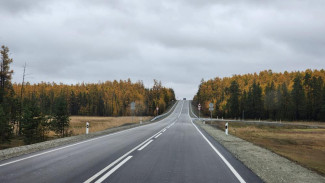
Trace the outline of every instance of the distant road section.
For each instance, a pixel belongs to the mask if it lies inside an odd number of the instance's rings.
[[[0,182],[83,182],[90,183],[94,182],[98,183],[103,182],[119,182],[123,183],[128,182],[153,182],[157,183],[162,182],[191,182],[195,183],[200,182],[220,182],[224,183],[229,182],[262,182],[260,178],[235,158],[217,142],[193,123],[189,115],[189,101],[183,100],[178,103],[175,109],[169,116],[158,122],[107,135],[74,144],[18,157],[0,162]]]

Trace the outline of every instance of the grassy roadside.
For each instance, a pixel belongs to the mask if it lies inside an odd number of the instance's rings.
[[[258,125],[238,123],[229,123],[229,133],[254,144],[270,150],[278,154],[296,162],[303,166],[313,170],[325,176],[325,129],[309,128],[298,126],[284,126],[280,127],[274,126]],[[224,130],[225,122],[214,122],[211,126],[215,127],[219,129]]]
[[[147,121],[151,119],[153,117],[147,116],[137,116],[132,119],[132,117],[131,116],[123,117],[103,117],[83,116],[71,116],[70,119],[70,126],[69,131],[71,130],[74,136],[75,135],[84,134],[85,130],[86,122],[89,122],[90,126],[89,131],[91,133],[106,130],[106,129],[120,126],[130,124],[135,124],[140,122],[141,121]]]
[[[141,121],[148,121],[153,117],[147,116],[137,116],[133,118],[133,122],[132,123],[132,118],[131,116],[121,117],[110,117],[78,116],[71,116],[70,119],[70,126],[68,131],[71,132],[71,135],[74,136],[82,134],[85,134],[85,130],[86,122],[89,122],[90,124],[89,132],[92,133],[102,131],[108,129],[125,125],[136,124],[140,122]],[[10,143],[2,144],[0,144],[0,150],[9,148],[22,146],[25,145],[23,139],[23,137],[15,136],[14,137]],[[48,140],[58,139],[59,137],[55,135],[54,131],[50,131],[48,135]]]

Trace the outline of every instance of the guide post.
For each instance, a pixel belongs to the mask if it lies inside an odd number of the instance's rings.
[[[225,125],[225,134],[228,135],[228,121]]]
[[[132,117],[132,122],[133,124],[133,120],[135,108],[135,102],[131,102],[131,106],[129,107],[131,107]]]
[[[213,103],[210,103],[209,105],[210,117],[212,120],[212,111],[214,110],[214,106]]]
[[[199,119],[200,121],[200,116],[201,104],[199,102],[198,106],[199,114]]]
[[[89,122],[86,122],[86,134],[90,133],[89,132]]]

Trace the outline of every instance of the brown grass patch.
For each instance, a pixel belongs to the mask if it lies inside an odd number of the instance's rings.
[[[68,130],[70,132],[71,130],[72,134],[70,135],[76,135],[85,134],[86,130],[86,122],[90,123],[89,133],[91,133],[105,130],[111,128],[129,124],[132,124],[139,123],[141,119],[143,121],[147,121],[151,119],[153,117],[143,116],[137,116],[133,118],[133,122],[132,123],[132,118],[131,116],[123,117],[103,117],[83,116],[71,116],[70,119],[70,126]],[[24,140],[23,142],[23,137],[15,136],[14,136],[10,143],[8,143],[0,144],[0,150],[8,148],[21,146],[25,145]],[[60,138],[52,131],[51,131],[46,135],[48,136],[47,140],[51,140],[53,139]]]
[[[281,127],[273,126],[257,125],[253,125],[233,123],[229,123],[229,133],[236,136],[260,146],[268,149],[276,153],[294,161],[308,168],[315,170],[321,174],[325,175],[325,129],[315,129],[297,126],[285,126]],[[224,130],[225,122],[219,122],[212,125]]]
[[[131,124],[132,122],[132,117],[129,116],[125,117],[102,117],[82,116],[71,116],[70,119],[70,126],[69,131],[72,131],[73,135],[85,134],[86,126],[86,122],[89,122],[90,126],[89,131],[90,133],[95,132],[106,130],[106,129],[121,126],[127,124]],[[141,119],[143,121],[148,121],[153,117],[138,117],[138,116],[133,118],[133,123],[139,123]]]

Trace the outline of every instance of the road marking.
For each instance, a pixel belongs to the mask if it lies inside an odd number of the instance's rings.
[[[96,140],[110,136],[115,135],[126,132],[142,127],[144,127],[150,125],[157,124],[155,123],[151,123],[151,124],[140,126],[129,129],[124,130],[117,132],[116,132],[102,136],[94,138],[80,142],[69,145],[62,147],[51,150],[44,152],[33,155],[23,158],[6,163],[2,164],[0,164],[0,167],[4,166],[18,162],[32,158],[46,154],[60,150],[64,149],[78,145],[82,144]]]
[[[166,127],[167,128],[169,128],[174,125],[175,122],[173,122],[173,123]],[[175,121],[175,120],[174,119],[174,121]]]
[[[192,107],[191,103],[188,105],[190,105],[189,109],[190,108],[189,110],[191,111],[192,115],[196,117],[197,118],[198,118],[194,113]]]
[[[155,137],[156,139],[161,135],[163,134],[161,133],[159,134]]]
[[[94,183],[100,183],[102,182],[106,179],[119,168],[129,160],[133,157],[131,156],[129,156],[113,168],[108,172],[105,174],[99,179]]]
[[[154,137],[158,134],[161,133],[162,130],[161,130],[155,134],[134,148],[132,149],[128,152],[116,160],[100,171],[94,175],[84,182],[85,183],[89,183],[95,179],[106,171],[112,167],[117,163],[127,156],[134,151],[140,147],[148,141]],[[176,122],[171,123],[173,124]],[[174,120],[177,121],[177,120],[178,119]],[[183,109],[183,104],[182,107]]]
[[[241,183],[246,183],[245,181],[233,167],[224,157],[212,144],[203,134],[196,126],[193,122],[191,118],[191,120],[192,124],[207,142],[211,147],[224,162],[236,177],[239,181]]]
[[[163,134],[161,133],[158,134],[158,135],[153,138],[157,138],[161,135]]]
[[[150,124],[144,125],[136,127],[129,129],[123,130],[118,132],[114,132],[110,134],[109,134],[94,138],[80,142],[69,145],[54,149],[40,153],[23,158],[16,160],[12,161],[2,164],[0,164],[0,167],[8,165],[25,160],[36,157],[53,152],[64,149],[78,145],[89,142],[103,138],[110,136],[115,135],[126,132],[139,128],[147,126],[156,124],[157,123],[152,123]],[[183,105],[182,106],[183,108]]]
[[[150,137],[134,148],[129,151],[119,158],[113,162],[97,173],[84,182],[85,183],[89,183],[95,179],[106,171],[112,167],[117,163],[130,154],[134,151],[139,148],[144,144],[148,142],[148,141],[154,137],[159,133],[162,131],[159,131],[159,132]]]
[[[149,141],[140,148],[137,150],[140,151],[150,144],[153,140],[151,140]]]
[[[179,118],[182,112],[183,107],[184,103],[184,102],[183,100],[181,109],[180,113],[177,118]]]
[[[203,134],[197,127],[193,122],[193,121],[190,116],[188,110],[188,116],[192,124],[202,136],[207,142],[211,147],[224,162],[236,177],[239,181],[241,183],[246,183],[245,181],[233,167],[224,157],[212,144]],[[191,105],[190,102],[189,105]]]
[[[166,128],[161,131],[163,132],[167,131],[166,130]]]

